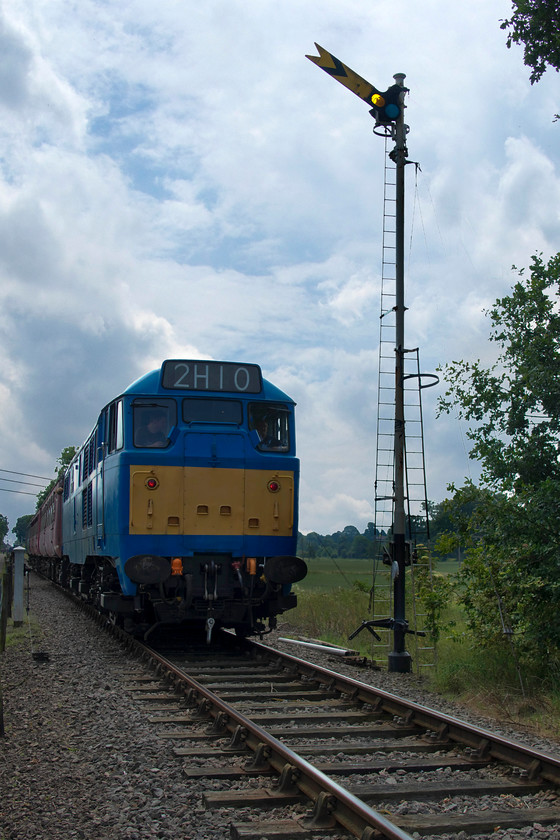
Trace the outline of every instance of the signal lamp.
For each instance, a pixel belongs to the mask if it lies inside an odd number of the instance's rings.
[[[154,490],[159,486],[159,482],[157,478],[153,477],[149,477],[151,478],[146,479],[145,486],[150,490]]]
[[[402,98],[407,89],[396,83],[383,93],[376,91],[371,95],[371,102],[374,107],[370,110],[371,115],[375,117],[377,125],[389,125],[397,120],[401,113],[402,109]]]
[[[274,479],[269,481],[267,486],[269,491],[273,493],[279,492],[280,488],[280,483]]]

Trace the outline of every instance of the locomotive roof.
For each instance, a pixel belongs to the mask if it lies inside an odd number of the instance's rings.
[[[230,392],[226,393],[218,391],[187,391],[183,388],[170,389],[161,387],[161,369],[156,369],[142,376],[129,385],[122,394],[132,395],[136,394],[144,396],[149,395],[167,396],[178,395],[186,396],[187,393],[193,396],[201,397],[205,394],[209,395],[236,398],[243,396],[252,400],[274,400],[295,404],[294,400],[266,379],[262,378],[262,390],[258,393]]]

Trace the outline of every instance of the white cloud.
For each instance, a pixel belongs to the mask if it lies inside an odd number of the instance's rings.
[[[85,438],[100,407],[132,380],[168,356],[223,358],[260,362],[267,376],[298,401],[298,437],[302,468],[301,528],[328,532],[354,523],[362,529],[372,517],[384,149],[364,104],[306,59],[315,40],[380,88],[392,83],[393,72],[407,72],[410,159],[421,163],[422,173],[407,166],[406,299],[407,343],[420,346],[424,369],[472,354],[486,359],[488,326],[481,311],[512,284],[511,264],[527,265],[532,252],[554,253],[559,239],[558,127],[551,122],[557,108],[554,76],[531,88],[519,49],[508,50],[498,21],[510,14],[507,0],[478,0],[452,8],[442,0],[404,1],[397,14],[391,0],[381,0],[370,9],[357,0],[327,0],[319,5],[267,0],[176,0],[158,5],[142,0],[83,0],[71,13],[61,0],[7,0],[0,23],[0,318],[3,332],[0,394],[4,403],[0,467],[47,475],[62,447]],[[441,499],[448,481],[460,481],[469,468],[454,418],[434,420],[436,388],[425,402],[430,496]],[[30,508],[26,498],[2,494],[10,522]]]

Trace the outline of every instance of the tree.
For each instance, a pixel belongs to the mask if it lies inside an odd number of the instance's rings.
[[[29,527],[34,515],[33,514],[29,514],[20,517],[17,519],[16,524],[12,530],[15,535],[16,540],[16,544],[22,546],[26,544]]]
[[[546,678],[557,679],[560,660],[560,629],[557,618],[560,601],[560,580],[557,541],[557,530],[560,519],[560,501],[558,483],[546,480],[541,486],[513,495],[500,494],[468,482],[456,492],[449,508],[456,523],[456,532],[448,535],[448,547],[461,540],[466,549],[465,558],[457,576],[461,600],[465,608],[469,627],[477,644],[482,647],[494,646],[505,641],[513,645],[518,660]],[[468,506],[472,510],[468,516],[464,512]]]
[[[560,67],[560,11],[557,0],[513,0],[513,14],[511,18],[501,22],[501,29],[509,30],[506,44],[509,49],[514,44],[524,44],[524,63],[532,69],[530,77],[531,84],[538,82],[549,65],[558,71]]]
[[[450,509],[452,503],[447,499],[441,502],[435,503],[428,500],[428,507],[430,530],[430,538],[434,544],[437,560],[447,560],[451,555],[461,558],[461,541],[453,538],[451,544],[449,541],[449,536],[457,537],[457,532],[455,521],[451,514]]]
[[[318,556],[338,558],[373,558],[375,554],[377,539],[380,535],[374,528],[373,523],[369,522],[362,535],[355,526],[347,525],[342,531],[338,531],[330,535],[320,535],[312,531],[308,535],[298,534],[298,553],[305,557],[312,558]]]
[[[374,543],[364,535],[357,534],[353,539],[350,548],[348,556],[359,558],[373,559],[374,555]]]
[[[494,643],[500,635],[512,639],[521,660],[540,664],[544,673],[551,673],[550,661],[560,662],[560,625],[555,618],[560,608],[560,568],[558,542],[560,522],[560,253],[545,263],[540,255],[533,256],[528,277],[523,269],[510,294],[496,301],[488,313],[491,321],[490,339],[500,348],[496,363],[488,369],[479,362],[453,362],[442,369],[449,390],[440,401],[440,411],[455,411],[472,424],[467,434],[472,443],[471,456],[482,463],[481,487],[477,488],[469,482],[454,495],[455,512],[462,510],[455,527],[468,551],[462,572],[465,588],[463,598],[471,625],[481,643]]]
[[[522,269],[511,294],[496,302],[488,312],[492,323],[490,339],[503,349],[497,361],[488,371],[478,362],[453,362],[442,369],[449,388],[440,404],[440,409],[447,412],[458,406],[460,416],[478,424],[466,433],[473,442],[471,456],[481,461],[484,481],[497,489],[509,492],[539,483],[546,478],[560,480],[560,315],[558,311],[558,299],[560,295],[560,253],[545,264],[540,256],[533,256],[529,278]]]
[[[4,515],[0,514],[0,546],[2,546],[9,529],[8,518]]]
[[[56,462],[58,468],[56,476],[37,496],[36,510],[38,510],[46,499],[58,481],[63,475],[67,467],[72,460],[76,452],[76,446],[68,446],[63,449]]]

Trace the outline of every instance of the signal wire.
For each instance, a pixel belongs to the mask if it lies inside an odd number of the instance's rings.
[[[37,496],[37,493],[32,492],[28,491],[15,490],[10,488],[4,488],[0,487],[0,491],[16,493],[18,494],[31,495],[35,497]]]
[[[27,474],[22,472],[16,471],[0,468],[0,472],[8,472],[6,473],[21,475],[27,477],[31,477],[40,479],[49,482],[52,480],[52,477],[47,477],[31,474]],[[26,483],[25,481],[21,483]]]
[[[0,476],[0,481],[2,481],[12,483],[17,483],[24,484],[30,486],[45,487],[46,485],[34,483],[35,482],[30,482],[18,480],[16,480],[4,478]]]

